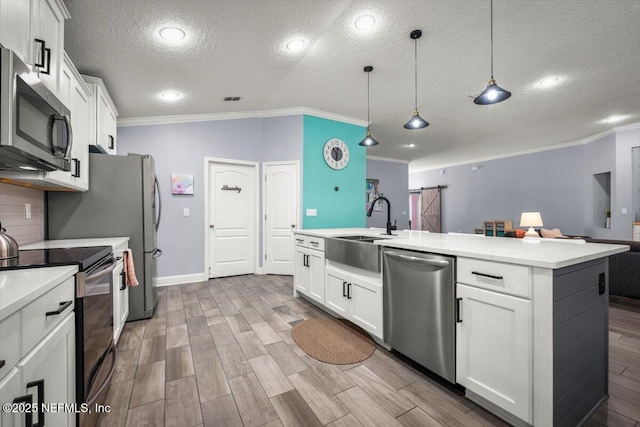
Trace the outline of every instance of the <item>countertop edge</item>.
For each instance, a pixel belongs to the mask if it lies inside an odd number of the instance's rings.
[[[19,249],[23,250],[40,249],[68,248],[75,247],[109,246],[110,246],[114,249],[119,246],[130,241],[130,237],[126,236],[120,237],[91,238],[81,239],[68,239],[46,240],[36,242],[23,245],[21,245]]]
[[[21,295],[5,304],[4,301],[0,301],[0,321],[10,316],[30,303],[40,297],[78,272],[78,266],[60,266],[56,267],[46,267],[34,269],[29,269],[13,270],[1,273],[0,274],[6,274],[25,275],[24,280],[29,280],[28,275],[37,271],[41,272],[47,270],[55,269],[57,270],[53,276],[49,277],[37,287]]]

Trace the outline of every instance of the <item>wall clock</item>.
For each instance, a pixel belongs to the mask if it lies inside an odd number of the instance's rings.
[[[345,168],[348,164],[350,159],[349,150],[345,142],[338,138],[332,138],[325,143],[323,153],[325,161],[330,168],[337,170]]]

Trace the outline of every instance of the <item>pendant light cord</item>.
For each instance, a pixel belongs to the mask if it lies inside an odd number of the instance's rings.
[[[415,83],[415,109],[417,112],[417,39],[416,37],[414,47],[415,45],[414,54],[414,65]]]
[[[494,77],[493,74],[493,27],[493,0],[491,0],[491,9],[490,7],[491,12],[491,16],[490,20],[491,24],[491,79],[492,81]]]
[[[369,130],[370,124],[370,72],[367,72],[367,130]]]

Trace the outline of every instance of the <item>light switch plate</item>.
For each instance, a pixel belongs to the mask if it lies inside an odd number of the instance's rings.
[[[25,203],[25,218],[27,219],[31,219],[32,214],[31,205],[30,203]]]
[[[306,216],[317,216],[317,209],[306,209]]]
[[[188,208],[184,208],[183,211],[183,216],[187,217],[190,216],[190,209]]]
[[[626,215],[627,213],[627,209],[625,208],[621,208],[621,213],[622,215]]]

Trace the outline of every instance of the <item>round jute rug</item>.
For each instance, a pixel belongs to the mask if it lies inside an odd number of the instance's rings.
[[[375,344],[365,331],[350,322],[333,318],[311,318],[298,323],[294,326],[291,332],[293,339],[304,352],[315,359],[328,363],[340,365],[358,363],[370,357],[375,350]]]

